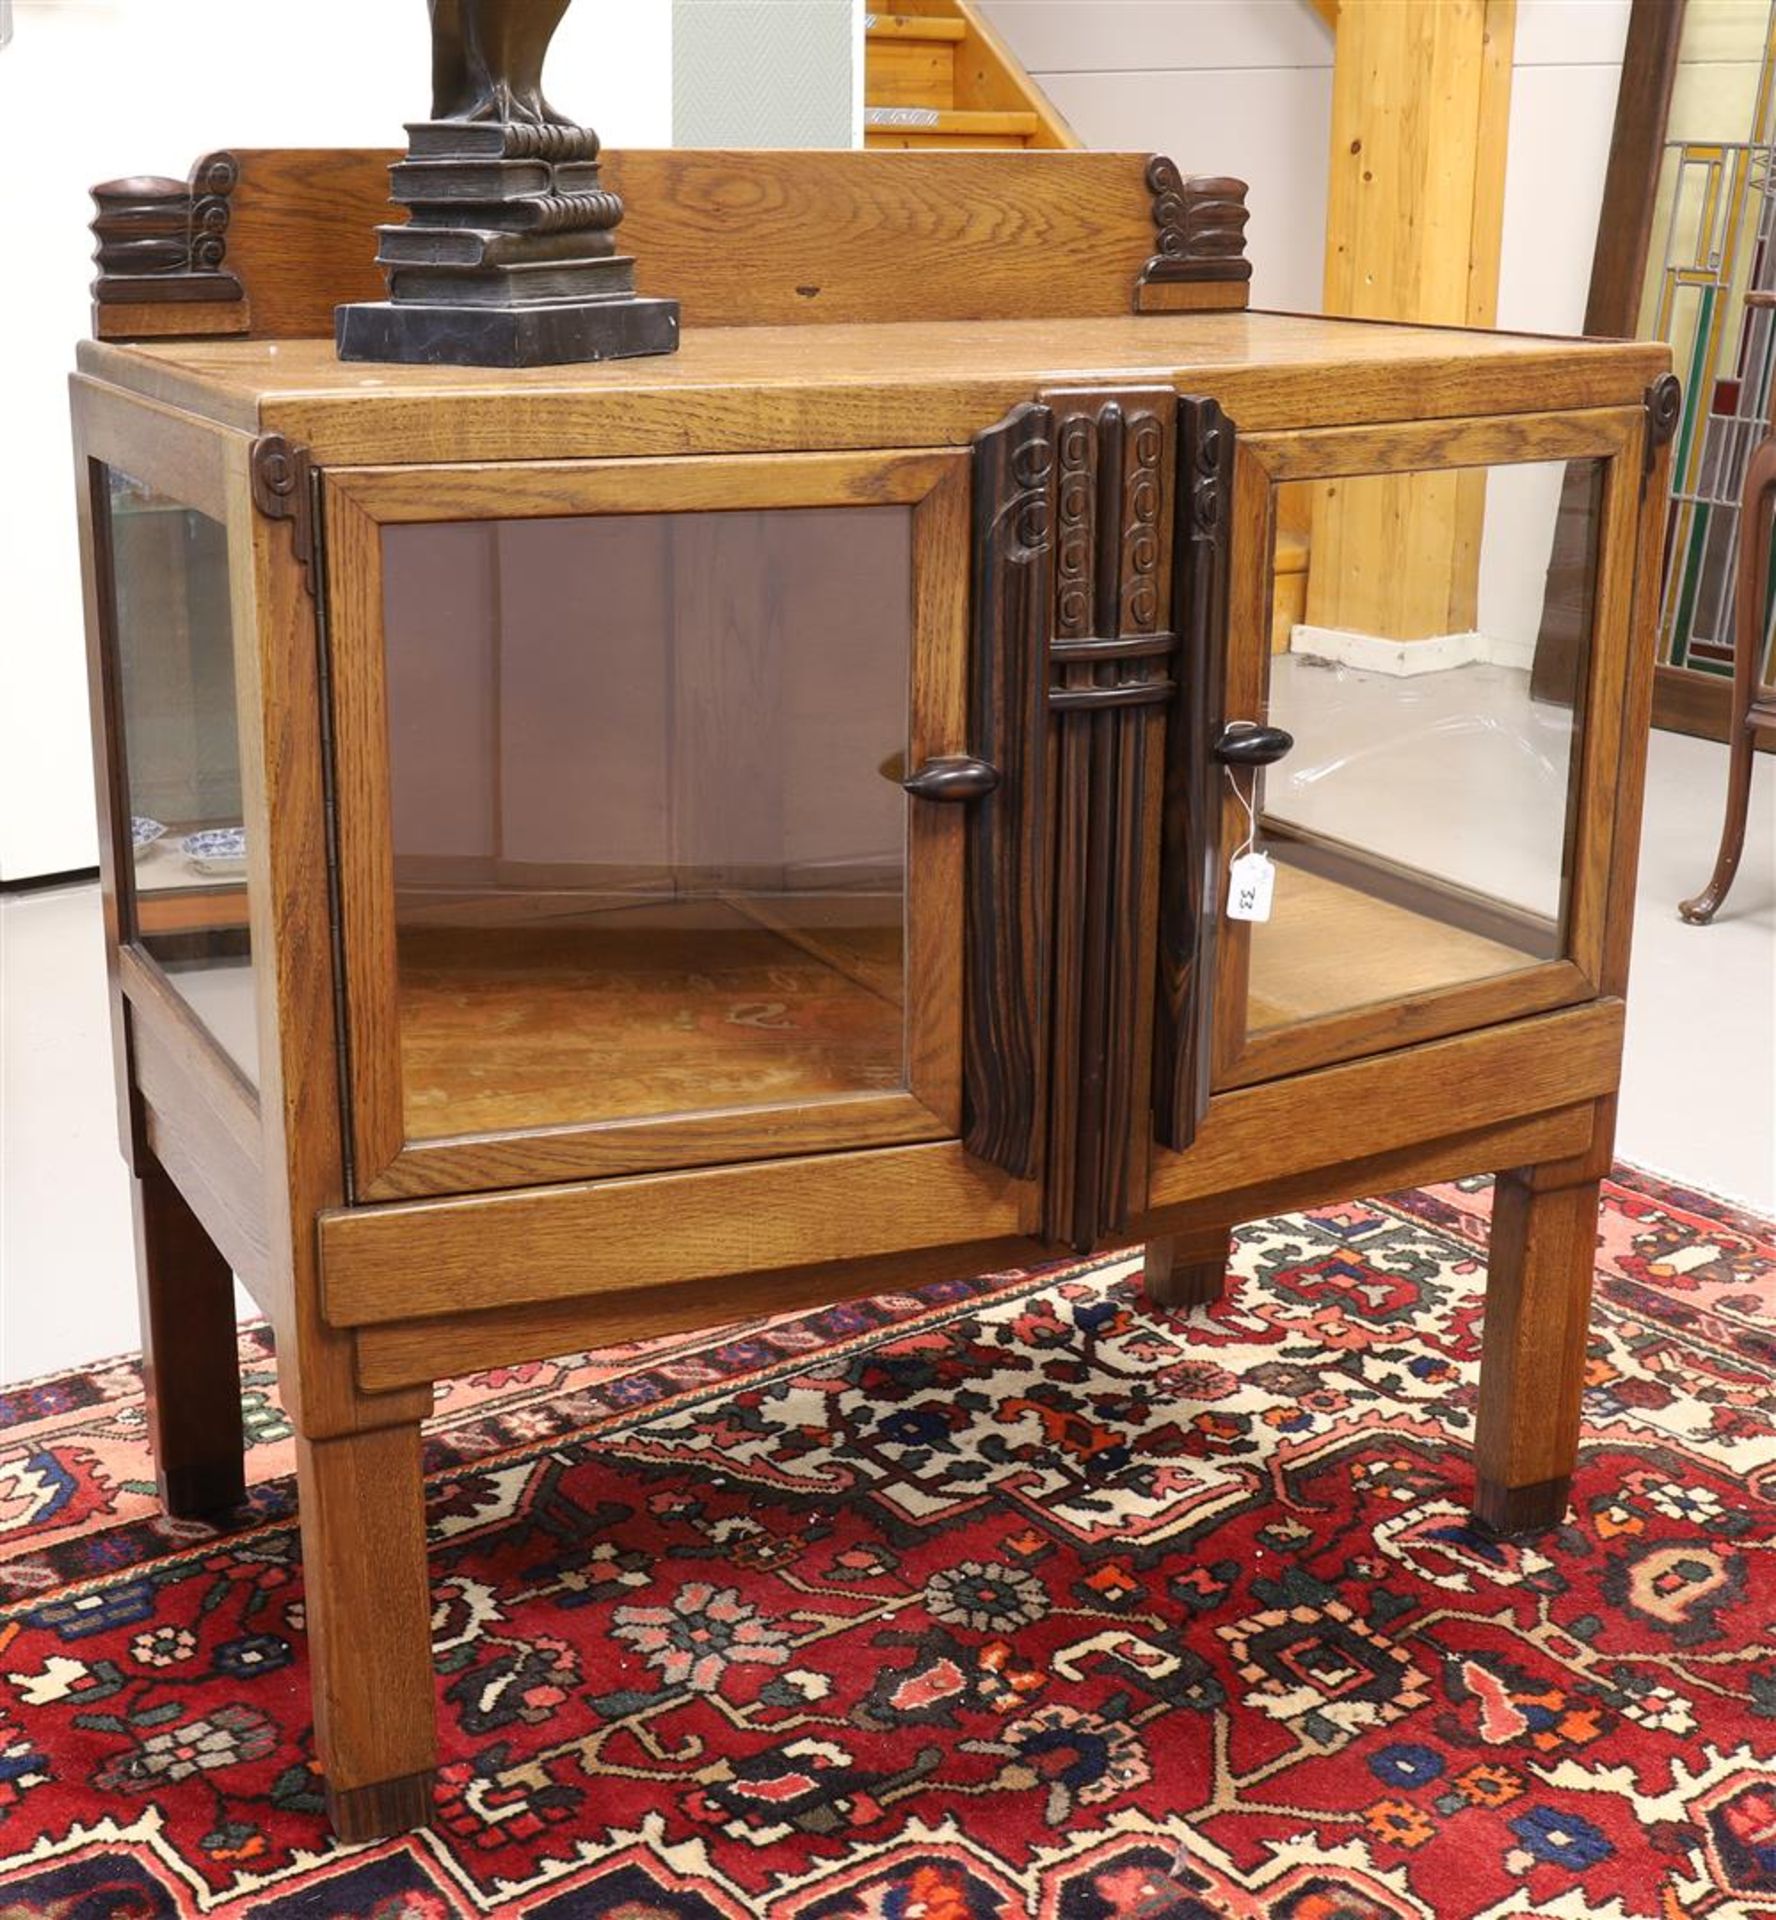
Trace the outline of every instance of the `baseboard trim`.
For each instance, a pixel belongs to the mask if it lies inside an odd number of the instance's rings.
[[[95,866],[52,873],[25,876],[14,879],[0,878],[0,895],[21,894],[93,882],[99,878],[99,869]]]
[[[1475,630],[1408,641],[1389,640],[1353,631],[1303,624],[1293,627],[1289,651],[1306,656],[1323,659],[1364,671],[1407,677],[1448,670],[1471,664],[1492,664],[1527,671],[1533,663],[1533,645],[1512,643]]]

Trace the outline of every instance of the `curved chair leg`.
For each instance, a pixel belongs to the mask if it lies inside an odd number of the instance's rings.
[[[1702,892],[1678,905],[1681,919],[1693,925],[1708,925],[1724,902],[1735,877],[1743,853],[1748,821],[1755,748],[1752,728],[1736,712],[1731,742],[1726,813],[1713,874]]]
[[[1759,671],[1765,637],[1763,611],[1766,606],[1771,528],[1767,506],[1776,487],[1776,433],[1759,442],[1748,464],[1741,508],[1740,548],[1735,589],[1734,672],[1726,817],[1713,874],[1703,892],[1679,904],[1680,917],[1692,924],[1708,924],[1724,901],[1741,860],[1748,820],[1755,747],[1753,712],[1758,703]]]

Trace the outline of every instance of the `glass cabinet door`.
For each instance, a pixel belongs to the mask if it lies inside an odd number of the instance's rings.
[[[352,1051],[381,1063],[360,1086],[359,1191],[429,1191],[954,1135],[958,1124],[960,847],[956,809],[911,803],[900,782],[922,760],[962,750],[965,489],[951,455],[614,464],[537,477],[428,474],[424,486],[343,475],[330,514],[331,550],[347,567],[332,644],[340,717],[342,856],[368,885],[345,893]]]
[[[1235,1084],[1568,1003],[1594,991],[1602,904],[1582,859],[1586,807],[1614,790],[1608,754],[1616,716],[1597,726],[1588,695],[1600,651],[1625,647],[1635,490],[1624,459],[1640,416],[1613,411],[1471,425],[1251,437],[1240,442],[1226,717],[1236,732],[1250,722],[1289,736],[1252,747],[1268,764],[1240,764],[1237,743],[1223,735],[1223,874],[1247,853],[1269,859],[1269,913],[1247,920],[1224,898],[1215,1053],[1220,1084]]]
[[[221,521],[116,468],[96,468],[106,637],[121,799],[127,812],[128,858],[118,880],[123,937],[157,967],[245,1079],[256,1085],[258,1068],[227,532]]]

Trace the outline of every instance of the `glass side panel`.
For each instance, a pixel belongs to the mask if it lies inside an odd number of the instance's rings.
[[[1257,1032],[1511,973],[1562,956],[1577,781],[1576,750],[1594,610],[1602,463],[1591,461],[1348,478],[1279,489],[1267,719],[1296,736],[1294,751],[1263,777],[1257,839],[1277,867],[1271,918],[1252,927],[1247,1026]]]
[[[384,529],[385,621],[402,1065],[408,1137],[423,1138],[800,1103],[904,1088],[906,800],[899,787],[908,735],[912,606],[912,509],[881,506],[393,525]]]
[[[152,956],[236,1064],[256,1085],[258,1063],[244,844],[227,539],[221,523],[114,469],[107,476],[124,776],[134,849],[129,923],[137,944]]]

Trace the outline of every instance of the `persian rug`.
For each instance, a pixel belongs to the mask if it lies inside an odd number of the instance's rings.
[[[1127,1259],[980,1280],[452,1383],[428,1440],[443,1781],[433,1830],[351,1850],[330,1843],[312,1759],[291,1465],[264,1332],[242,1334],[254,1493],[229,1532],[167,1521],[154,1505],[133,1364],[50,1378],[0,1394],[0,1916],[75,1920],[425,1920],[496,1913],[550,1920],[1138,1920],[1753,1916],[1776,1911],[1776,1251],[1769,1222],[1631,1172],[1607,1188],[1581,1466],[1569,1523],[1531,1545],[1492,1544],[1466,1521],[1489,1186],[1471,1181],[1273,1220],[1241,1231],[1230,1297],[1186,1314],[1149,1310]]]

